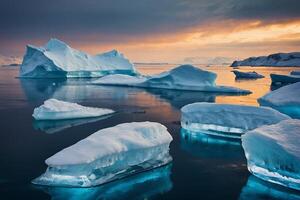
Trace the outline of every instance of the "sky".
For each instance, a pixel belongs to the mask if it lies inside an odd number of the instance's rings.
[[[251,56],[256,56],[279,52],[288,52],[299,51],[300,37],[300,0],[53,0],[49,1],[43,0],[0,0],[0,56],[24,56],[26,43],[39,46],[43,45],[51,38],[57,38],[64,41],[74,48],[95,54],[114,49],[121,51],[131,60],[135,62],[164,62],[175,63],[196,59],[222,57],[235,58],[245,58]]]

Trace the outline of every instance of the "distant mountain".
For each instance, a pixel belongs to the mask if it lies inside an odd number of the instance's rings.
[[[232,67],[243,66],[271,66],[286,67],[290,67],[299,66],[300,68],[300,52],[294,52],[290,53],[280,53],[272,54],[267,56],[253,57],[248,58],[244,60],[238,61],[234,61],[231,65]]]
[[[196,56],[194,57],[186,57],[183,61],[183,63],[190,64],[198,64],[215,65],[230,65],[235,59],[236,58],[222,57],[201,57]]]

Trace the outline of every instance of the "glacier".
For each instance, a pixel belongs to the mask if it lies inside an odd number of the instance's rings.
[[[270,75],[272,82],[272,84],[286,84],[295,83],[300,81],[300,75],[289,75],[275,74],[271,73]]]
[[[114,73],[121,73],[133,75],[138,74],[133,64],[122,54],[115,50],[94,56],[72,48],[65,43],[57,39],[50,39],[46,45],[41,47],[37,47],[32,45],[27,45],[25,54],[20,69],[20,78],[54,78],[89,77],[98,77]]]
[[[266,107],[260,107],[239,105],[227,104],[201,103],[192,103],[194,104],[189,104],[181,108],[181,124],[182,128],[190,131],[199,132],[211,135],[232,138],[240,138],[242,134],[243,134],[249,130],[251,130],[263,125],[277,123],[282,120],[290,119],[290,117],[270,108]]]
[[[53,120],[72,119],[79,118],[98,117],[108,115],[113,113],[116,112],[110,109],[102,108],[100,108],[88,107],[80,105],[76,103],[72,103],[58,100],[56,99],[49,99],[45,101],[43,105],[42,105],[37,108],[35,108],[32,116],[37,120]]]
[[[217,86],[215,83],[217,76],[215,73],[203,70],[195,67],[191,65],[182,65],[165,72],[161,73],[157,75],[149,76],[140,76],[118,75],[120,74],[113,75],[109,75],[101,78],[93,82],[93,84],[100,85],[126,86],[149,88],[169,89],[176,90],[200,91],[209,92],[213,92],[236,93],[247,94],[252,93],[248,90],[245,90],[237,88],[224,86]]]
[[[254,175],[264,180],[298,190],[300,190],[300,149],[299,145],[300,135],[300,120],[295,119],[283,120],[277,124],[263,126],[248,132],[242,136],[242,144],[247,161],[248,170]]]
[[[86,138],[69,147],[62,150],[49,158],[45,161],[48,167],[45,173],[31,182],[34,184],[56,186],[83,187],[89,187],[98,185],[151,169],[165,165],[171,161],[172,159],[169,153],[169,145],[172,140],[172,137],[165,126],[155,122],[132,122],[130,123],[125,123],[112,127],[100,130]]]
[[[296,67],[300,66],[300,52],[292,52],[290,53],[279,53],[273,54],[266,56],[252,57],[239,61],[234,61],[231,65],[231,67],[244,66],[269,66],[288,67]]]
[[[242,72],[235,70],[231,71],[235,74],[237,80],[238,79],[255,79],[264,78],[264,76],[254,71],[252,72]]]
[[[282,87],[276,90],[270,92],[263,96],[258,99],[258,103],[262,106],[268,106],[273,108],[294,118],[300,118],[300,82]]]

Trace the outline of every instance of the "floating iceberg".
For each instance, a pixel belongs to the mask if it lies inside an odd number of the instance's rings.
[[[300,77],[300,71],[293,71],[289,74],[292,75],[299,75]]]
[[[137,173],[164,165],[170,162],[172,159],[169,153],[169,144],[173,140],[166,127],[158,123],[152,122],[135,122],[120,124],[113,127],[100,130],[75,144],[59,152],[46,160],[48,167],[45,173],[31,182],[35,184],[58,186],[87,187],[95,186],[131,175]]]
[[[234,73],[237,79],[253,79],[264,78],[264,76],[254,71],[252,72],[242,72],[235,70],[231,71]]]
[[[171,173],[171,169],[172,165],[170,164],[165,166],[142,173],[137,174],[127,178],[95,187],[86,188],[54,187],[36,186],[40,189],[44,191],[50,195],[52,200],[85,200],[106,199],[113,200],[122,198],[123,199],[148,199],[152,197],[166,192],[172,189],[172,182],[170,177]]]
[[[234,61],[231,66],[233,67],[242,66],[272,66],[285,67],[289,67],[300,66],[300,52],[294,52],[290,53],[280,53],[272,54],[268,56],[252,57],[246,59],[241,61]]]
[[[262,97],[258,99],[259,104],[262,106],[268,106],[280,111],[281,112],[291,116],[291,117],[300,118],[300,83],[293,83],[295,84],[288,85],[268,93]]]
[[[277,83],[284,84],[295,83],[300,81],[300,75],[289,75],[273,74],[271,72],[270,76],[272,81],[272,84]]]
[[[264,180],[291,188],[300,190],[300,148],[299,144],[300,138],[300,120],[294,119],[285,120],[273,125],[263,126],[248,132],[242,136],[242,145],[244,149],[247,160],[248,170],[254,175]]]
[[[171,70],[157,75],[149,76],[134,76],[136,77],[125,75],[111,75],[103,77],[93,82],[94,84],[105,85],[130,86],[135,87],[152,88],[167,89],[178,90],[201,91],[213,92],[236,93],[240,93],[247,94],[251,93],[250,91],[232,87],[222,86],[216,86],[215,81],[217,76],[215,73],[203,70],[195,67],[191,65],[182,65]]]
[[[189,104],[181,108],[181,125],[184,129],[196,132],[201,132],[206,134],[219,136],[231,138],[240,138],[246,131],[251,130],[263,125],[277,123],[282,120],[289,119],[289,117],[277,111],[270,108],[264,107],[245,106],[237,105],[224,104],[204,103],[192,103],[194,104]]]
[[[133,75],[137,73],[135,68],[132,63],[121,54],[115,50],[105,53],[93,56],[72,48],[63,42],[56,39],[52,39],[43,47],[36,47],[32,45],[28,45],[20,70],[20,77],[27,78],[45,78],[80,77],[97,77],[113,73],[121,73]]]
[[[104,116],[116,112],[110,109],[98,108],[81,106],[81,105],[74,103],[67,102],[56,100],[58,99],[50,99],[46,101],[45,100],[44,104],[37,108],[35,108],[32,116],[37,120],[54,120],[71,119],[80,118],[97,117]]]

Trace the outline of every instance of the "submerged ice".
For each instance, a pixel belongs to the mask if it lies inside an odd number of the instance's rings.
[[[35,108],[32,116],[37,120],[53,120],[72,119],[79,118],[98,117],[108,115],[113,113],[116,112],[110,109],[101,108],[89,107],[83,106],[76,103],[73,103],[62,101],[55,99],[49,99],[44,102],[44,104],[37,108]]]
[[[110,75],[106,76],[94,81],[94,84],[105,85],[110,85],[127,86],[149,88],[170,89],[177,90],[203,91],[212,92],[237,93],[247,94],[251,93],[250,91],[232,87],[222,86],[217,86],[215,83],[217,76],[215,73],[203,70],[195,67],[191,65],[182,65],[171,70],[157,75],[149,76],[134,76],[136,77],[125,75]]]
[[[181,108],[181,125],[184,129],[196,132],[200,132],[208,134],[232,138],[238,138],[247,131],[251,130],[263,125],[269,124],[273,124],[285,119],[290,119],[287,115],[282,114],[279,112],[270,108],[264,107],[247,106],[239,105],[224,104],[204,103],[192,103],[194,104],[189,104]]]
[[[97,77],[113,73],[121,73],[133,75],[137,73],[135,68],[131,62],[120,53],[115,50],[105,53],[93,56],[81,51],[72,48],[63,42],[56,39],[51,39],[44,47],[37,47],[32,45],[28,45],[26,51],[20,70],[20,77],[29,78],[50,78],[73,77]]]
[[[34,184],[58,186],[90,187],[112,181],[118,179],[140,172],[167,164],[173,159],[169,154],[169,144],[173,140],[166,127],[158,123],[152,122],[131,122],[117,125],[113,127],[100,130],[86,138],[67,148],[57,153],[46,160],[48,167],[45,173],[32,181]]]
[[[294,119],[285,120],[273,125],[263,126],[248,132],[242,136],[242,145],[244,149],[247,160],[248,170],[254,175],[264,180],[291,188],[300,190],[300,149],[299,145],[300,135],[300,120]]]

